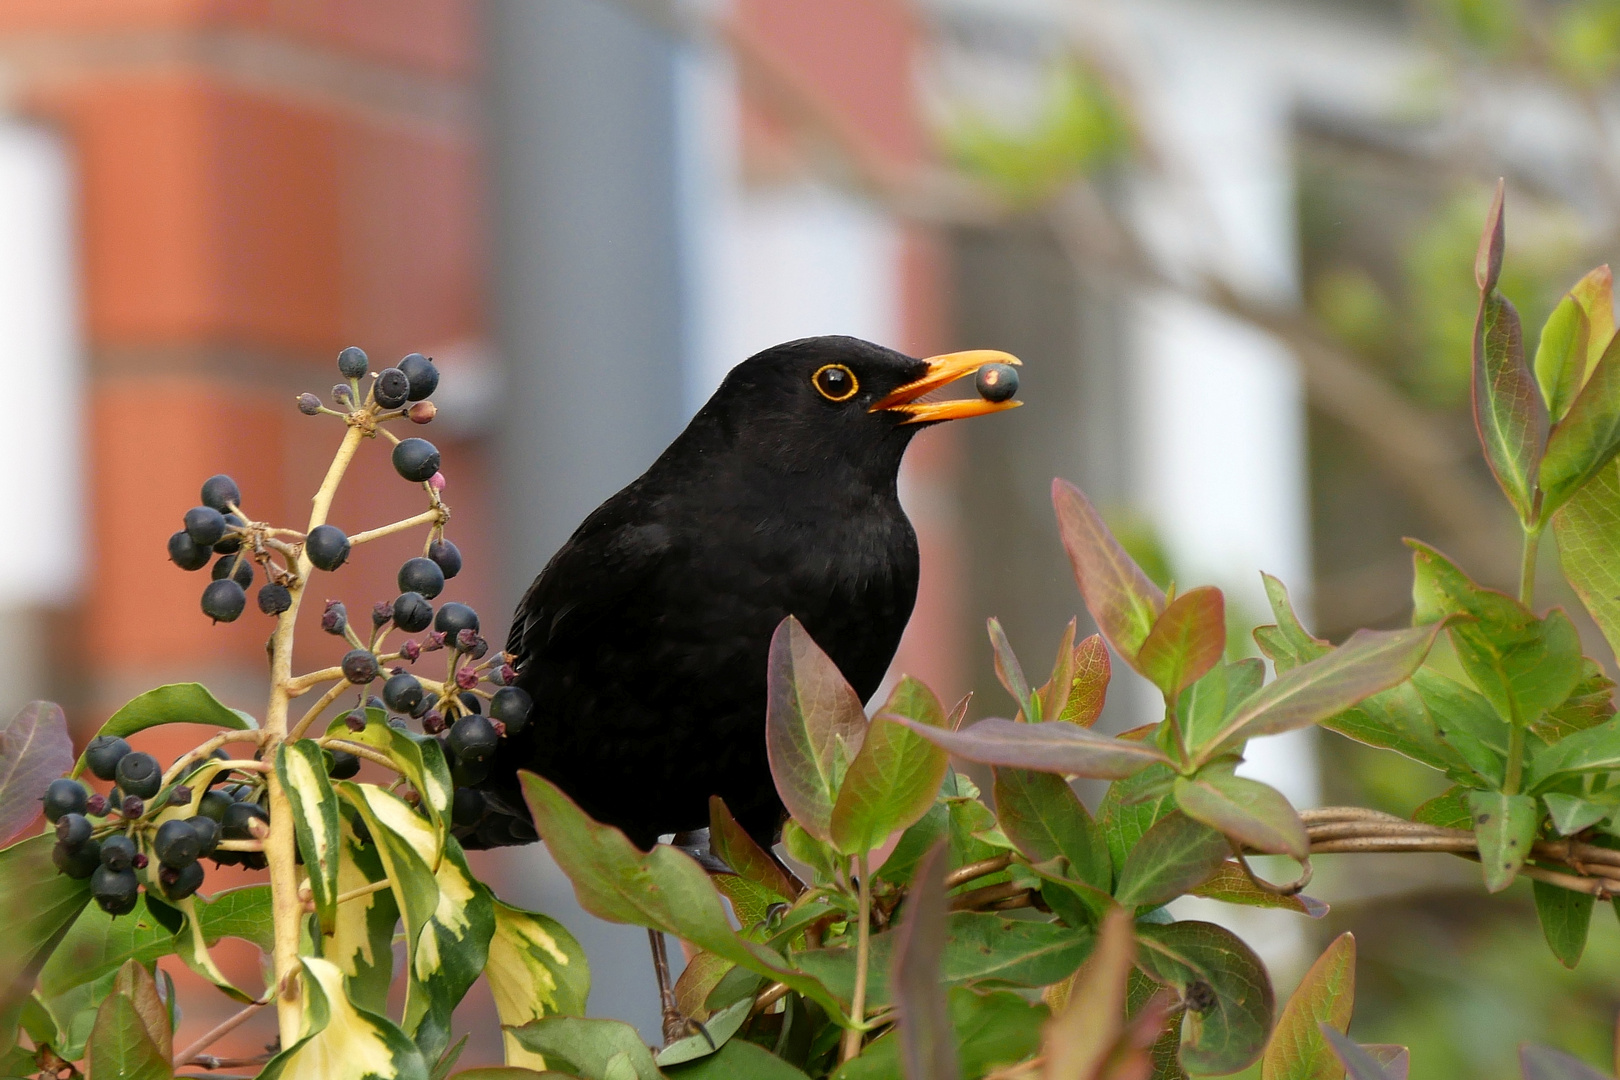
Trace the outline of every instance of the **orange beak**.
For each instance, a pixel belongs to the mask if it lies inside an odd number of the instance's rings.
[[[923,402],[917,399],[930,392],[966,376],[975,374],[986,364],[999,363],[1021,366],[1021,361],[1007,353],[995,350],[971,350],[932,357],[926,360],[928,368],[921,377],[898,388],[872,405],[870,411],[893,411],[907,414],[904,424],[944,421],[978,416],[1019,407],[1023,402],[1016,400],[994,402],[973,398]]]

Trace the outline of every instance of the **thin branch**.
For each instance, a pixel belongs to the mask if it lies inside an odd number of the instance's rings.
[[[206,1033],[174,1058],[173,1067],[177,1069],[190,1063],[207,1048],[249,1019],[271,1000],[267,997],[263,1000],[253,1002]]]
[[[354,686],[345,679],[341,682],[335,684],[312,706],[302,716],[288,733],[287,737],[289,741],[302,738],[315,720],[345,692]]]
[[[950,907],[951,911],[971,910],[1015,897],[1030,891],[1027,887],[1014,882],[1006,882],[973,890],[951,898]]]
[[[1010,853],[962,866],[951,872],[944,878],[944,886],[947,892],[977,878],[1000,872],[1006,869],[1012,864],[1014,856]]]
[[[351,547],[405,530],[421,524],[436,523],[442,516],[440,509],[434,508],[405,519],[377,528],[360,532],[349,537]]]
[[[372,894],[391,887],[391,880],[385,879],[341,893],[336,897],[334,904],[340,904]]]
[[[368,746],[339,738],[329,737],[318,742],[327,749],[340,749],[384,767],[403,776],[402,769],[387,756]]]

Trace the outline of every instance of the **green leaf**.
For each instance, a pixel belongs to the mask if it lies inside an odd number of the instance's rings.
[[[1474,689],[1426,667],[1416,672],[1410,685],[1416,691],[1431,722],[1429,730],[1422,730],[1416,716],[1409,716],[1407,729],[1415,739],[1423,739],[1426,748],[1437,747],[1443,770],[1458,779],[1470,774],[1485,782],[1483,786],[1500,787],[1505,777],[1510,728],[1490,702]]]
[[[173,951],[173,933],[156,920],[148,910],[142,893],[131,913],[115,918],[92,904],[83,910],[39,973],[37,988],[41,996],[48,999],[62,995],[76,987],[112,976],[129,960],[148,965]]]
[[[584,1014],[590,987],[590,975],[587,958],[576,940],[561,924],[541,913],[524,910],[496,900],[494,904],[494,933],[490,941],[485,971],[503,1030],[507,1063],[540,1069],[547,1067],[543,1058],[531,1057],[509,1030],[548,1015]]]
[[[336,915],[340,845],[338,801],[329,780],[322,750],[313,740],[302,739],[291,743],[283,743],[277,748],[275,765],[280,782],[292,805],[297,843],[303,859],[317,913],[323,929],[333,927]]]
[[[1130,852],[1158,820],[1176,810],[1171,787],[1175,775],[1167,766],[1156,765],[1127,779],[1110,784],[1099,809],[1101,826],[1109,848],[1111,862],[1117,876]]]
[[[1197,748],[1217,734],[1225,721],[1241,703],[1261,688],[1265,675],[1265,664],[1259,658],[1251,657],[1236,662],[1216,664],[1183,695],[1178,703],[1178,715],[1189,746]]]
[[[1412,821],[1447,828],[1472,831],[1473,827],[1473,813],[1468,804],[1469,789],[1459,786],[1453,786],[1441,794],[1424,802],[1413,812]]]
[[[686,1064],[666,1067],[666,1075],[673,1080],[808,1080],[806,1074],[759,1045],[745,1040],[732,1039],[720,1047],[719,1051]]]
[[[940,800],[920,819],[904,832],[890,855],[874,872],[874,877],[894,885],[908,885],[921,859],[936,841],[947,836],[950,824],[950,807]]]
[[[168,1011],[158,996],[155,983],[149,971],[132,959],[119,970],[110,995],[101,1003],[88,1044],[91,1080],[170,1080],[172,1073],[170,1063],[173,1053]]]
[[[1175,597],[1157,618],[1135,657],[1134,666],[1160,689],[1167,699],[1172,701],[1220,661],[1225,649],[1225,620],[1224,597],[1218,588],[1204,586]]]
[[[662,1069],[710,1056],[725,1046],[749,1019],[755,1002],[756,994],[752,990],[724,1008],[710,1014],[703,1023],[703,1030],[666,1044],[655,1056],[655,1062]]]
[[[235,730],[253,730],[258,726],[255,718],[248,713],[227,707],[217,700],[207,688],[197,683],[176,683],[159,687],[134,697],[111,716],[98,731],[98,735],[124,737],[155,726],[173,723],[187,723],[207,725]],[[73,770],[77,776],[84,768],[82,756]]]
[[[797,883],[787,875],[774,857],[759,846],[737,822],[719,796],[711,796],[709,801],[710,813],[710,844],[712,853],[723,861],[742,878],[759,886],[778,899],[790,902],[798,897],[801,890]]]
[[[1024,770],[997,768],[994,772],[994,797],[998,821],[1008,838],[1028,860],[1038,863],[1059,857],[1066,859],[1075,878],[1105,893],[1110,890],[1113,870],[1105,837],[1068,783],[1053,774]]]
[[[537,1071],[526,1068],[499,1066],[465,1069],[452,1075],[450,1080],[571,1080],[566,1074],[549,1071]]]
[[[322,935],[321,954],[341,969],[350,998],[357,1007],[381,1014],[386,1012],[393,971],[393,936],[401,914],[393,888],[370,892],[339,905],[333,927]],[[351,816],[358,820],[359,812],[351,808],[342,819],[338,883],[339,895],[389,880],[377,844],[359,842]]]
[[[1525,361],[1519,317],[1513,305],[1495,289],[1496,273],[1477,271],[1481,294],[1474,334],[1472,396],[1475,425],[1488,463],[1500,486],[1524,522],[1534,520],[1533,490],[1549,424],[1546,404]],[[1503,243],[1502,191],[1500,185],[1480,244],[1482,265],[1500,267]]]
[[[1532,882],[1534,899],[1539,921],[1548,944],[1553,953],[1565,967],[1573,969],[1577,966],[1586,946],[1594,901],[1592,894],[1569,890],[1537,880]]]
[[[965,1076],[980,1077],[1027,1059],[1039,1049],[1042,1026],[1049,1014],[1043,1004],[1029,1002],[1012,991],[981,992],[957,987],[948,991],[950,1034]],[[833,1080],[899,1080],[903,1076],[899,1058],[897,1033],[891,1030],[868,1044],[859,1057],[843,1064],[833,1074]]]
[[[1508,795],[1498,792],[1475,791],[1468,794],[1468,802],[1472,815],[1486,887],[1489,892],[1500,892],[1511,883],[1532,846],[1537,826],[1536,799],[1526,795]]]
[[[1286,588],[1280,580],[1262,571],[1263,582],[1277,625],[1257,627],[1253,635],[1262,652],[1273,661],[1279,674],[1326,654],[1332,649],[1331,642],[1313,637],[1307,632],[1294,611]]]
[[[1181,1061],[1189,1070],[1220,1074],[1233,1072],[1248,1065],[1262,1052],[1272,1021],[1274,997],[1269,978],[1255,953],[1229,931],[1209,923],[1186,921],[1169,924],[1138,923],[1139,965],[1156,981],[1176,987],[1185,1000],[1190,987],[1200,984],[1213,994],[1198,991],[1192,997],[1214,1000],[1203,1012],[1189,1008],[1183,1019]]]
[[[1572,1056],[1557,1050],[1527,1044],[1520,1047],[1520,1059],[1524,1080],[1610,1080],[1605,1074],[1594,1069]]]
[[[525,771],[518,774],[538,831],[558,865],[571,880],[582,908],[604,919],[662,930],[749,970],[784,983],[839,1015],[840,1004],[817,980],[793,970],[780,955],[763,946],[746,940],[732,930],[722,901],[704,871],[690,857],[664,844],[641,853],[616,829],[593,822],[561,790],[543,778]]]
[[[992,647],[993,666],[998,680],[1013,698],[1019,709],[1028,720],[1032,721],[1040,719],[1033,704],[1033,695],[1026,676],[998,619],[991,617],[987,620],[987,628]]]
[[[1229,860],[1212,876],[1192,891],[1192,895],[1244,906],[1288,910],[1319,919],[1329,912],[1328,904],[1303,894],[1284,895],[1257,888],[1238,863]]]
[[[1178,812],[1172,812],[1159,819],[1131,849],[1122,866],[1114,896],[1125,906],[1158,906],[1188,892],[1206,880],[1220,868],[1231,854],[1230,844],[1221,833]]]
[[[11,914],[0,923],[0,1022],[0,1041],[2,1046],[14,1036],[15,1008],[30,995],[37,975],[89,901],[89,882],[58,873],[50,858],[56,840],[53,834],[41,834],[0,850],[0,910]]]
[[[417,1046],[387,1018],[357,1007],[345,997],[343,973],[333,964],[320,958],[300,957],[303,968],[303,1024],[299,1040],[273,1057],[258,1075],[260,1080],[328,1080],[339,1076],[381,1080],[428,1080],[429,1069]]]
[[[1614,653],[1620,656],[1620,559],[1616,553],[1620,551],[1620,463],[1611,462],[1567,502],[1552,518],[1562,572],[1604,635]]]
[[[634,1028],[620,1021],[589,1019],[572,1016],[550,1016],[508,1030],[508,1034],[527,1050],[544,1058],[548,1067],[566,1070],[584,1080],[618,1080],[608,1072],[615,1059],[628,1065],[627,1080],[664,1080],[651,1053]]]
[[[1105,779],[1118,779],[1132,775],[1153,764],[1168,762],[1164,754],[1153,745],[1112,738],[1075,725],[1061,722],[1030,724],[995,718],[980,721],[959,732],[931,727],[902,717],[897,721],[954,755],[985,764]]]
[[[64,775],[73,763],[72,744],[62,710],[54,702],[34,701],[23,707],[0,731],[0,842],[10,838],[39,817],[41,810],[40,800],[51,781]]]
[[[862,855],[881,845],[890,834],[917,822],[933,805],[949,765],[946,753],[897,722],[902,720],[946,730],[945,712],[931,691],[916,678],[903,677],[872,721],[838,791],[829,824],[830,840],[843,855]]]
[[[1263,783],[1243,778],[1218,767],[1205,770],[1193,778],[1178,777],[1175,782],[1174,795],[1178,806],[1188,817],[1214,828],[1234,840],[1265,853],[1290,855],[1302,861],[1309,854],[1309,841],[1303,822],[1281,792]]]
[[[766,743],[773,779],[787,810],[806,832],[824,842],[831,843],[831,818],[844,775],[867,733],[867,721],[860,700],[829,657],[815,643],[796,619],[789,615],[774,631],[769,651]]]
[[[1441,736],[1439,727],[1415,681],[1426,671],[1420,667],[1413,679],[1365,699],[1356,706],[1321,722],[1321,726],[1367,745],[1393,750],[1421,763],[1451,775],[1472,772],[1465,760],[1454,747]],[[1499,722],[1492,711],[1491,722]]]
[[[1037,987],[1057,982],[1071,975],[1090,952],[1095,937],[1088,928],[1071,929],[1055,923],[1007,919],[989,912],[954,912],[948,916],[946,939],[940,962],[940,982],[947,986],[973,985]],[[841,1000],[848,1001],[853,991],[855,972],[855,949],[850,945],[799,952],[794,958],[802,970],[815,976]],[[867,1005],[874,1009],[893,1003],[890,979],[896,936],[892,932],[872,936]]]
[[[1541,796],[1549,811],[1549,818],[1560,836],[1570,836],[1600,822],[1614,811],[1612,807],[1599,805],[1573,795],[1551,792]]]
[[[1075,485],[1056,478],[1051,489],[1061,538],[1088,609],[1101,632],[1118,653],[1132,663],[1166,604],[1165,596],[1117,542],[1085,495]]]
[[[1586,371],[1590,326],[1586,313],[1573,296],[1566,295],[1549,316],[1540,334],[1533,367],[1552,421],[1556,424],[1563,416],[1578,393]],[[1543,463],[1543,477],[1547,470]]]
[[[1409,678],[1427,655],[1440,624],[1433,626],[1391,631],[1357,630],[1344,644],[1316,659],[1290,669],[1248,698],[1224,724],[1221,731],[1196,753],[1196,763],[1204,764],[1226,748],[1250,738],[1297,729],[1331,718],[1367,698]]]
[[[896,1006],[900,1048],[906,1075],[941,1080],[956,1080],[962,1073],[951,1042],[947,1000],[940,963],[947,939],[947,904],[944,880],[948,851],[942,841],[923,858],[895,934],[895,951],[891,984]]]
[[[1540,469],[1540,484],[1543,490],[1542,516],[1551,514],[1613,459],[1620,446],[1620,347],[1611,342],[1597,366],[1561,421],[1553,428]]]
[[[1530,730],[1548,744],[1555,743],[1575,732],[1591,728],[1614,716],[1616,711],[1613,696],[1615,685],[1595,660],[1582,656],[1582,680],[1565,700],[1530,726]]]
[[[1092,634],[1074,647],[1070,689],[1062,705],[1055,704],[1042,715],[1045,720],[1057,719],[1089,727],[1095,723],[1104,708],[1107,691],[1111,678],[1111,662],[1107,646],[1100,634]]]
[[[1592,772],[1603,772],[1620,767],[1620,718],[1614,718],[1596,726],[1573,734],[1540,752],[1531,760],[1525,774],[1525,786],[1533,791],[1560,776]]]
[[[1261,1080],[1341,1080],[1344,1069],[1321,1033],[1320,1025],[1326,1024],[1341,1032],[1347,1031],[1354,1003],[1356,950],[1354,936],[1346,932],[1338,936],[1311,966],[1280,1015],[1263,1057]]]

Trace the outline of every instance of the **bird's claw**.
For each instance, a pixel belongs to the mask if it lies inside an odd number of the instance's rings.
[[[700,1021],[686,1016],[676,1009],[665,1009],[662,1024],[664,1041],[666,1046],[693,1035],[701,1035],[708,1044],[711,1051],[717,1049],[717,1045],[704,1024]]]

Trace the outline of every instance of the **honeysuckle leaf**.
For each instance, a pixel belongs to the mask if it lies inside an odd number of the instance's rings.
[[[1158,820],[1175,810],[1172,788],[1174,774],[1166,765],[1156,765],[1133,776],[1110,785],[1099,807],[1099,821],[1108,846],[1116,881],[1129,853]]]
[[[945,843],[939,842],[923,857],[906,900],[896,934],[892,986],[896,1007],[899,1045],[905,1075],[940,1080],[954,1080],[962,1074],[952,1041],[945,986],[941,979],[941,960],[947,937],[947,902],[944,881],[948,852]]]
[[[831,843],[831,816],[845,773],[858,752],[867,730],[867,721],[860,700],[829,657],[815,643],[796,619],[789,615],[773,632],[768,661],[766,743],[773,779],[789,813],[813,838]]]
[[[1044,685],[1033,691],[1038,716],[1025,716],[1026,720],[1046,721],[1060,719],[1074,688],[1075,671],[1077,660],[1075,642],[1077,619],[1071,618],[1061,638],[1051,673]]]
[[[1225,722],[1236,710],[1238,706],[1260,689],[1265,677],[1265,663],[1255,656],[1237,661],[1213,665],[1206,674],[1190,686],[1177,703],[1177,714],[1188,745],[1195,748],[1200,747],[1219,734]]]
[[[965,1076],[985,1076],[998,1067],[1030,1058],[1039,1048],[1042,1026],[1048,1017],[1047,1007],[1008,990],[986,992],[954,987],[947,992],[950,1026],[948,1033]],[[895,1080],[902,1076],[898,1033],[891,1029],[868,1044],[859,1057],[843,1064],[832,1074],[833,1080]],[[729,1075],[754,1077],[750,1072]],[[716,1080],[731,1080],[717,1073]]]
[[[1372,1048],[1358,1045],[1347,1035],[1323,1023],[1320,1027],[1322,1036],[1342,1064],[1348,1080],[1396,1080],[1394,1072],[1386,1067],[1372,1052]]]
[[[1326,903],[1303,894],[1285,895],[1257,888],[1238,863],[1231,861],[1223,864],[1213,875],[1191,891],[1192,895],[1245,906],[1288,910],[1319,919],[1328,913],[1329,907]]]
[[[1157,686],[1169,701],[1174,701],[1221,659],[1225,648],[1225,620],[1224,597],[1218,588],[1204,586],[1175,597],[1158,616],[1136,655],[1135,667]]]
[[[1542,328],[1532,366],[1547,406],[1551,422],[1557,425],[1575,398],[1585,377],[1591,325],[1586,312],[1572,295],[1566,295],[1553,310]]]
[[[350,998],[357,1007],[380,1014],[386,1013],[393,974],[393,937],[401,915],[393,886],[362,894],[339,905],[332,928],[322,935],[321,953],[342,971]],[[337,884],[339,895],[380,883],[390,882],[376,843],[361,843],[354,828],[361,815],[351,807],[340,821],[339,866]]]
[[[317,915],[324,931],[334,925],[337,905],[340,845],[338,800],[329,780],[322,750],[313,740],[303,739],[277,746],[275,766],[281,784],[292,806],[296,840],[304,862]]]
[[[1532,882],[1534,900],[1540,924],[1549,947],[1557,959],[1567,968],[1574,969],[1578,964],[1586,946],[1595,897],[1590,894],[1569,890],[1537,880]]]
[[[666,1075],[672,1080],[732,1080],[739,1077],[748,1080],[809,1080],[805,1073],[763,1047],[745,1040],[731,1039],[723,1044],[718,1051],[685,1064],[667,1067]]]
[[[1037,863],[1060,857],[1067,860],[1073,877],[1107,894],[1113,873],[1105,837],[1067,782],[1055,775],[1027,770],[996,768],[993,791],[998,822],[1009,839],[1028,860]]]
[[[1033,702],[1034,696],[1027,678],[998,619],[991,616],[987,621],[987,629],[992,648],[993,667],[998,680],[1013,699],[1023,716],[1030,721],[1039,720]]]
[[[945,986],[1044,986],[1071,976],[1092,949],[1095,934],[1088,928],[1068,928],[1055,923],[1007,919],[990,912],[960,912],[947,915],[946,938],[939,965],[939,979]],[[851,999],[855,978],[855,949],[848,945],[799,952],[794,958],[801,969],[814,975],[843,1002]],[[875,1009],[893,1003],[891,977],[896,937],[886,933],[872,937],[867,1006]]]
[[[1249,1065],[1261,1053],[1272,1024],[1274,995],[1266,970],[1252,950],[1228,930],[1205,922],[1185,921],[1168,924],[1137,924],[1138,964],[1154,980],[1174,987],[1188,1004],[1182,1023],[1181,1063],[1192,1071],[1220,1074],[1234,1072]]]
[[[758,845],[737,822],[720,796],[710,796],[710,847],[712,852],[734,870],[738,876],[759,886],[776,899],[792,902],[801,892],[799,885],[787,875],[775,858]]]
[[[1604,722],[1617,714],[1614,699],[1615,684],[1604,672],[1601,666],[1593,658],[1582,656],[1582,679],[1564,701],[1530,725],[1530,731],[1550,745],[1576,732],[1588,729]]]
[[[1313,636],[1304,628],[1293,608],[1285,585],[1273,575],[1262,572],[1263,583],[1276,621],[1276,625],[1256,627],[1252,636],[1263,653],[1274,662],[1278,674],[1328,653],[1332,648],[1331,643]]]
[[[1176,811],[1160,818],[1129,851],[1120,870],[1114,896],[1125,906],[1158,906],[1188,892],[1205,881],[1220,868],[1231,854],[1230,844],[1221,833]]]
[[[1577,796],[1549,791],[1541,797],[1549,810],[1549,819],[1560,836],[1570,836],[1598,823],[1612,814],[1614,808],[1590,802]]]
[[[1094,1077],[1111,1056],[1125,1024],[1129,977],[1135,957],[1135,940],[1129,915],[1117,907],[1102,920],[1095,950],[1066,986],[1067,1003],[1045,1025],[1042,1043],[1045,1077]]]
[[[655,1062],[662,1070],[708,1057],[723,1049],[749,1018],[754,1005],[755,995],[752,991],[725,1007],[712,1013],[704,1023],[704,1031],[695,1033],[667,1044],[655,1054]]]
[[[87,1046],[91,1080],[170,1080],[173,1071],[170,1064],[173,1054],[168,1011],[159,997],[153,978],[141,964],[131,959],[118,971],[110,993],[100,1005]]]
[[[1594,772],[1603,772],[1620,767],[1620,718],[1613,718],[1603,723],[1573,734],[1536,754],[1526,769],[1525,786],[1534,791],[1560,776]]]
[[[509,1030],[550,1015],[584,1014],[590,987],[588,960],[575,938],[558,922],[540,913],[524,910],[496,900],[494,904],[494,933],[488,946],[487,976],[503,1030],[507,1064],[543,1070],[548,1066],[543,1056],[526,1048]]]
[[[931,691],[915,678],[903,677],[872,721],[840,785],[829,821],[829,839],[843,855],[862,855],[881,845],[890,834],[917,822],[935,802],[948,766],[948,754],[898,721],[947,730],[944,710]]]
[[[1563,417],[1552,430],[1540,468],[1539,481],[1543,493],[1541,514],[1551,514],[1613,459],[1620,446],[1620,347],[1612,342]]]
[[[65,717],[60,707],[51,702],[35,701],[24,706],[0,730],[0,842],[11,838],[40,816],[42,796],[50,782],[66,773],[73,763],[72,745]]]
[[[1520,1047],[1520,1062],[1524,1080],[1610,1080],[1606,1075],[1570,1055],[1554,1049],[1526,1044]]]
[[[428,1080],[430,1070],[416,1044],[386,1017],[357,1007],[345,995],[342,971],[328,960],[302,956],[303,1024],[299,1040],[273,1057],[259,1074],[260,1080],[328,1080],[340,1076],[364,1077],[371,1080]]]
[[[937,802],[925,815],[904,832],[888,858],[874,872],[874,877],[895,885],[905,885],[909,883],[923,855],[939,840],[948,836],[951,816],[950,807],[944,802]]]
[[[1620,656],[1620,562],[1613,553],[1620,550],[1620,462],[1611,462],[1570,498],[1552,518],[1561,567],[1566,578],[1605,637],[1613,653]]]
[[[1313,963],[1278,1018],[1262,1059],[1261,1080],[1342,1080],[1344,1068],[1322,1034],[1320,1026],[1325,1024],[1340,1032],[1347,1031],[1354,1005],[1356,948],[1353,934],[1341,933]]]
[[[508,1034],[528,1051],[542,1057],[551,1069],[564,1071],[585,1080],[664,1080],[651,1052],[633,1027],[620,1021],[592,1019],[574,1016],[549,1016],[508,1030]]]
[[[1060,706],[1048,711],[1045,718],[1062,720],[1090,728],[1102,713],[1111,676],[1111,662],[1106,644],[1100,634],[1092,634],[1076,645],[1073,652],[1072,679],[1066,701]]]
[[[1535,836],[1538,815],[1535,797],[1525,795],[1510,795],[1492,791],[1472,791],[1467,796],[1486,886],[1489,892],[1500,892],[1512,882],[1524,860],[1529,854]]]
[[[10,913],[0,924],[0,1046],[9,1043],[15,1036],[17,1009],[31,994],[37,975],[90,900],[89,882],[58,873],[50,856],[56,840],[53,834],[40,834],[0,850],[0,910]]]
[[[1309,841],[1303,822],[1281,792],[1263,783],[1237,776],[1218,768],[1211,768],[1193,777],[1178,777],[1175,782],[1174,795],[1178,806],[1188,817],[1214,828],[1231,839],[1265,853],[1286,854],[1302,860],[1309,854]]]
[[[778,980],[822,1005],[835,1017],[843,1014],[838,1002],[817,979],[792,968],[779,953],[739,936],[731,927],[723,903],[704,870],[688,856],[664,844],[642,853],[617,829],[594,822],[558,788],[540,776],[524,771],[518,774],[538,832],[561,869],[570,878],[582,908],[601,918],[661,930],[767,978]]]
[[[1023,724],[1000,718],[984,719],[958,732],[933,727],[902,717],[898,721],[955,756],[985,764],[1104,779],[1121,779],[1154,764],[1169,761],[1156,746],[1104,736],[1070,723]]]
[[[1088,609],[1102,634],[1121,656],[1134,664],[1138,652],[1166,604],[1165,595],[1120,546],[1086,496],[1075,485],[1057,478],[1051,488],[1061,538]]]
[[[438,739],[390,726],[384,709],[370,708],[365,711],[366,725],[359,733],[348,729],[344,715],[335,718],[328,727],[327,735],[369,746],[389,756],[421,797],[421,805],[427,812],[436,830],[445,834],[453,786],[443,749]],[[429,866],[437,868],[437,853]]]
[[[1472,396],[1475,425],[1487,460],[1499,484],[1523,521],[1532,521],[1535,512],[1533,492],[1549,424],[1546,404],[1525,360],[1519,317],[1513,305],[1495,289],[1504,245],[1503,190],[1500,184],[1484,230],[1476,263],[1476,277],[1481,293],[1474,334]]]

